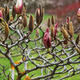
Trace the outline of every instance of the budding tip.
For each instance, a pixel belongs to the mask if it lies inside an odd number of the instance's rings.
[[[55,28],[57,28],[58,24],[57,22],[55,25]]]
[[[0,17],[3,18],[3,15],[1,9],[0,12]]]
[[[46,33],[49,33],[49,28],[47,28],[46,31]]]

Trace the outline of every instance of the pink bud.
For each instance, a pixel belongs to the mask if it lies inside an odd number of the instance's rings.
[[[38,36],[39,34],[39,30],[37,28],[36,33]]]
[[[50,33],[49,32],[49,28],[47,28],[45,33],[44,36],[43,41],[44,45],[46,48],[50,48],[52,46]]]
[[[58,23],[55,24],[54,34],[54,38],[55,38],[57,33],[57,29]]]
[[[49,33],[49,28],[47,28],[46,31],[46,33]]]
[[[3,18],[3,15],[1,9],[0,12],[0,17]]]
[[[77,14],[80,15],[80,9],[79,7]]]
[[[14,9],[15,9],[16,14],[21,14],[23,6],[23,4],[22,0],[17,0],[17,1],[16,5]]]
[[[80,23],[80,9],[79,7],[77,14],[77,18]]]
[[[69,25],[69,17],[67,17],[67,22]]]

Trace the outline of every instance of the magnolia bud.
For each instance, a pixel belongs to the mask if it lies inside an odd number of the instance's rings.
[[[3,18],[2,10],[0,10],[0,17]]]
[[[80,9],[79,7],[77,14],[77,19],[79,23],[80,21]]]
[[[49,33],[49,28],[47,28],[45,33]]]
[[[35,39],[39,37],[39,29],[37,29],[36,32],[36,34],[34,38]]]
[[[5,9],[3,7],[2,10],[3,18],[5,18]]]
[[[22,14],[26,14],[26,9],[24,5],[23,8]]]
[[[76,50],[80,55],[80,50],[77,46],[76,49]]]
[[[50,18],[48,18],[48,27],[50,27]]]
[[[69,29],[70,17],[67,17],[67,22],[66,20],[67,27],[68,31]]]
[[[12,13],[13,19],[14,19],[16,15],[15,10],[15,6],[13,5]]]
[[[54,38],[54,28],[52,24],[51,29],[51,37]]]
[[[44,36],[43,41],[44,45],[46,48],[50,48],[52,46],[50,33],[49,32],[49,28],[47,28],[45,33]]]
[[[42,12],[42,7],[40,3],[39,5],[40,12],[40,16],[42,13],[41,10]]]
[[[1,24],[4,19],[0,17],[0,22]]]
[[[28,26],[27,25],[27,20],[26,15],[23,15],[23,22],[22,22],[24,27]]]
[[[38,25],[39,22],[40,10],[41,9],[36,9],[36,15],[35,13],[36,18],[36,22]]]
[[[9,7],[7,5],[5,9],[5,15],[7,23],[9,20]]]
[[[68,44],[68,40],[66,40],[65,39],[64,44]]]
[[[4,29],[6,40],[8,38],[9,32],[9,28],[7,23],[5,21],[5,25]]]
[[[42,10],[41,17],[41,21],[39,22],[42,22],[44,13],[44,7]]]
[[[34,19],[32,15],[30,15],[29,26],[29,31],[31,31],[32,32],[34,28]]]
[[[56,38],[57,30],[58,23],[55,24],[54,34],[54,38]]]
[[[79,43],[80,39],[80,32],[76,39],[76,45]]]
[[[52,25],[54,25],[54,16],[53,14],[51,19]]]
[[[22,13],[23,5],[23,1],[21,0],[17,0],[17,1],[16,5],[14,9],[15,9],[16,14],[21,14]]]
[[[39,35],[39,29],[37,29],[36,32],[37,35]]]
[[[67,17],[67,22],[69,25],[70,19],[70,17]]]
[[[74,34],[73,25],[71,21],[69,24],[69,31],[72,37],[73,37]]]
[[[36,9],[35,17],[36,15],[36,22],[38,25],[42,22],[44,13],[44,8],[43,10],[41,5],[40,4],[38,9]]]
[[[61,30],[65,39],[69,40],[69,36],[67,32],[64,28],[63,26]]]
[[[13,17],[12,14],[9,21],[13,21]]]

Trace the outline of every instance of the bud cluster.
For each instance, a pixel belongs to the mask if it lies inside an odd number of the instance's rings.
[[[24,78],[24,80],[37,80],[45,78],[45,80],[49,79],[48,78],[52,79],[55,77],[52,75],[63,73],[61,74],[68,73],[71,71],[75,74],[78,71],[76,68],[76,71],[73,65],[71,64],[80,63],[79,58],[80,60],[80,32],[76,38],[75,40],[74,37],[74,33],[75,33],[73,24],[70,17],[67,17],[66,22],[65,24],[61,23],[62,25],[59,33],[58,27],[59,29],[58,24],[60,23],[56,22],[55,21],[55,17],[53,14],[50,19],[49,17],[47,20],[47,23],[46,30],[41,28],[43,27],[39,25],[42,23],[44,15],[44,9],[40,4],[39,6],[36,10],[35,14],[35,18],[32,14],[28,15],[26,12],[26,7],[24,3],[23,5],[23,0],[17,0],[17,3],[15,4],[13,4],[12,13],[10,16],[9,7],[7,6],[4,8],[0,9],[0,24],[1,28],[0,29],[0,33],[2,33],[2,36],[5,35],[5,39],[1,38],[0,40],[0,53],[1,53],[8,58],[9,62],[10,61],[12,73],[13,72],[15,68],[18,74],[16,80],[21,80],[22,76]],[[45,73],[47,75],[42,74],[39,76],[35,78],[34,79],[35,75],[36,74],[28,75],[28,73],[33,73],[38,70],[42,72],[39,73],[44,73],[44,70],[46,70]],[[15,54],[18,55],[18,52],[21,57],[22,57],[21,60],[19,60],[15,62],[13,60],[15,59],[12,59]],[[77,15],[78,22],[80,22],[80,10],[79,8]],[[21,71],[19,66],[24,64],[25,68],[25,71],[23,68],[22,71]],[[11,78],[12,79],[14,80],[14,74],[16,73],[13,73]],[[73,57],[75,57],[76,59],[75,55],[78,58],[73,61]],[[71,68],[67,68],[66,64],[67,65],[71,66],[69,67]],[[63,47],[66,45],[67,45],[67,47]],[[16,52],[16,54],[14,50],[18,51]],[[23,76],[26,75],[25,78]],[[2,47],[4,50],[1,49]],[[60,79],[61,80],[64,78]],[[4,51],[5,49],[5,53]],[[53,66],[54,64],[54,68]],[[61,69],[60,67],[61,65]],[[66,71],[65,69],[66,67]],[[62,68],[62,72],[61,70]],[[75,70],[75,73],[74,72]]]

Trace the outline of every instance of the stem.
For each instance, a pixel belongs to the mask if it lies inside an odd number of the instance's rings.
[[[14,80],[14,69],[11,69],[11,79]]]
[[[25,72],[27,69],[27,65],[28,61],[27,60],[24,64]],[[27,72],[26,75],[27,76],[28,76]]]

